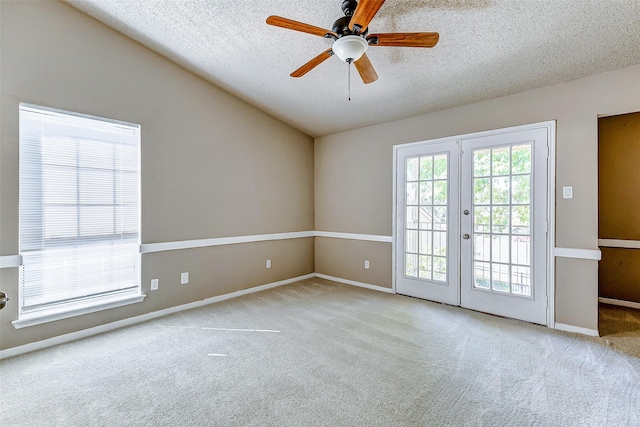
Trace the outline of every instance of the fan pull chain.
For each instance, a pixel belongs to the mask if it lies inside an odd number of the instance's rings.
[[[348,64],[348,100],[351,101],[350,92],[351,92],[350,87],[350,80],[351,82],[350,74],[352,61],[349,61]]]

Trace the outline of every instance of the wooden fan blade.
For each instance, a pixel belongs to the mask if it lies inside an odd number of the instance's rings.
[[[377,72],[375,70],[365,52],[360,59],[354,62],[355,65],[364,83],[367,84],[371,83],[377,80],[378,78]]]
[[[389,46],[412,47],[422,47],[427,48],[434,47],[438,42],[439,38],[439,34],[435,32],[422,32],[418,33],[387,33],[371,34],[366,37],[371,46]]]
[[[366,29],[373,18],[383,4],[385,0],[361,0],[358,4],[350,21],[349,28],[359,33],[363,33]]]
[[[329,49],[314,58],[292,73],[291,72],[291,77],[301,77],[316,67],[329,58],[334,55],[333,49]]]
[[[266,21],[267,24],[292,30],[298,31],[315,35],[323,37],[327,34],[331,34],[337,37],[337,34],[329,30],[307,24],[286,18],[281,17],[277,16],[269,16]]]

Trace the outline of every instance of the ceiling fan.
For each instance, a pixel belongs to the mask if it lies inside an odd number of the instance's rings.
[[[434,47],[439,39],[439,34],[434,32],[380,33],[368,34],[368,25],[383,4],[385,0],[363,0],[359,2],[355,0],[344,0],[341,7],[345,15],[333,22],[332,31],[293,20],[277,16],[268,16],[266,24],[333,39],[333,46],[317,56],[292,73],[290,77],[301,77],[335,54],[339,58],[349,64],[354,63],[365,85],[377,80],[378,76],[366,53],[369,46],[421,47],[425,48]]]

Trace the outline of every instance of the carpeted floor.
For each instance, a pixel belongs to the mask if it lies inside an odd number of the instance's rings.
[[[411,298],[372,291],[318,279],[312,279],[177,314],[0,362],[1,426],[482,426],[640,426],[640,359],[617,350],[609,338],[590,338]]]
[[[620,351],[636,357],[640,357],[640,310],[629,308],[605,304],[600,304],[599,309],[599,329],[600,335],[606,344]]]

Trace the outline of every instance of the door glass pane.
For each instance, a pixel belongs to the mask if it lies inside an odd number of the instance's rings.
[[[486,149],[487,150],[476,150],[474,153],[474,177],[483,177],[490,176],[490,150]]]
[[[432,218],[433,218],[432,214],[433,208],[430,206],[420,206],[419,211],[420,219],[419,217],[420,225],[420,229],[432,229]]]
[[[428,182],[420,182],[420,204],[423,205],[430,205],[432,202],[433,183],[430,181],[426,181]]]
[[[512,146],[512,174],[529,174],[531,171],[531,157],[532,153],[530,144],[523,145]]]
[[[446,281],[446,273],[447,275],[446,268],[447,263],[445,257],[437,257],[433,256],[433,279],[439,281]]]
[[[492,169],[491,176],[497,176],[508,175],[510,171],[510,158],[509,147],[503,147],[501,148],[496,148],[491,150],[492,154]]]
[[[443,230],[443,231],[447,229],[447,213],[448,209],[447,206],[437,206],[433,208],[433,229],[436,230]]]
[[[524,206],[512,206],[512,213],[511,217],[512,223],[512,233],[515,234],[530,235],[530,208],[529,204]]]
[[[433,234],[433,255],[447,256],[447,233],[443,232],[435,231]]]
[[[420,158],[420,180],[423,181],[431,180],[433,177],[433,156],[429,156]]]
[[[530,183],[530,175],[518,175],[512,177],[512,204],[528,204],[530,200],[530,192],[531,188]]]
[[[510,241],[509,236],[501,235],[494,235],[491,237],[492,243],[491,249],[492,253],[491,260],[495,262],[508,263],[510,262]]]
[[[435,181],[433,184],[433,205],[442,205],[447,204],[447,181]]]
[[[526,265],[524,266],[530,265],[530,243],[529,236],[511,236],[511,264]]]
[[[427,279],[432,279],[432,257],[430,256],[426,256],[420,255],[419,260],[420,258],[419,276],[420,278]]]
[[[477,288],[486,289],[490,289],[490,270],[491,264],[487,262],[482,262],[474,261],[474,286]]]
[[[432,254],[432,239],[433,233],[428,231],[420,231],[419,239],[419,253],[424,254]]]
[[[448,156],[445,154],[441,155],[434,156],[434,167],[433,171],[434,179],[448,179]]]
[[[418,256],[414,254],[407,254],[405,255],[406,263],[406,268],[405,275],[408,276],[413,277],[417,277]]]
[[[473,261],[474,287],[476,288],[527,297],[532,297],[531,279],[532,253],[531,183],[532,179],[532,147],[530,143],[517,145],[475,150],[472,157],[473,165]],[[434,255],[436,246],[434,239]]]
[[[489,232],[490,228],[490,207],[486,206],[475,206],[474,209],[474,232]]]
[[[418,228],[418,207],[412,206],[408,206],[406,209],[407,217],[406,229],[414,229]]]
[[[406,180],[409,181],[417,181],[418,179],[418,158],[409,158],[411,159],[407,159]]]
[[[509,203],[509,193],[510,181],[509,177],[498,177],[492,179],[492,204],[498,204],[503,205]]]
[[[474,181],[474,204],[489,204],[491,195],[490,178],[475,178]]]
[[[405,249],[405,275],[409,277],[442,282],[447,282],[447,268],[448,250],[447,246],[448,210],[448,154],[443,154],[410,158],[406,160],[405,183],[407,195],[405,205],[406,218]]]
[[[414,182],[412,183],[407,183],[406,186],[406,204],[409,205],[417,205],[418,203],[418,183]]]
[[[513,266],[512,269],[512,293],[519,295],[527,296],[531,296],[530,268],[531,267]]]
[[[508,206],[492,206],[492,233],[508,233],[509,229],[510,215],[510,210]]]
[[[491,261],[491,236],[487,234],[474,234],[474,259],[484,261]]]
[[[491,289],[495,291],[504,292],[509,292],[510,288],[510,279],[509,274],[510,266],[503,264],[492,263],[491,270]]]
[[[406,251],[412,253],[417,253],[418,251],[418,231],[414,230],[407,230],[406,233]]]

